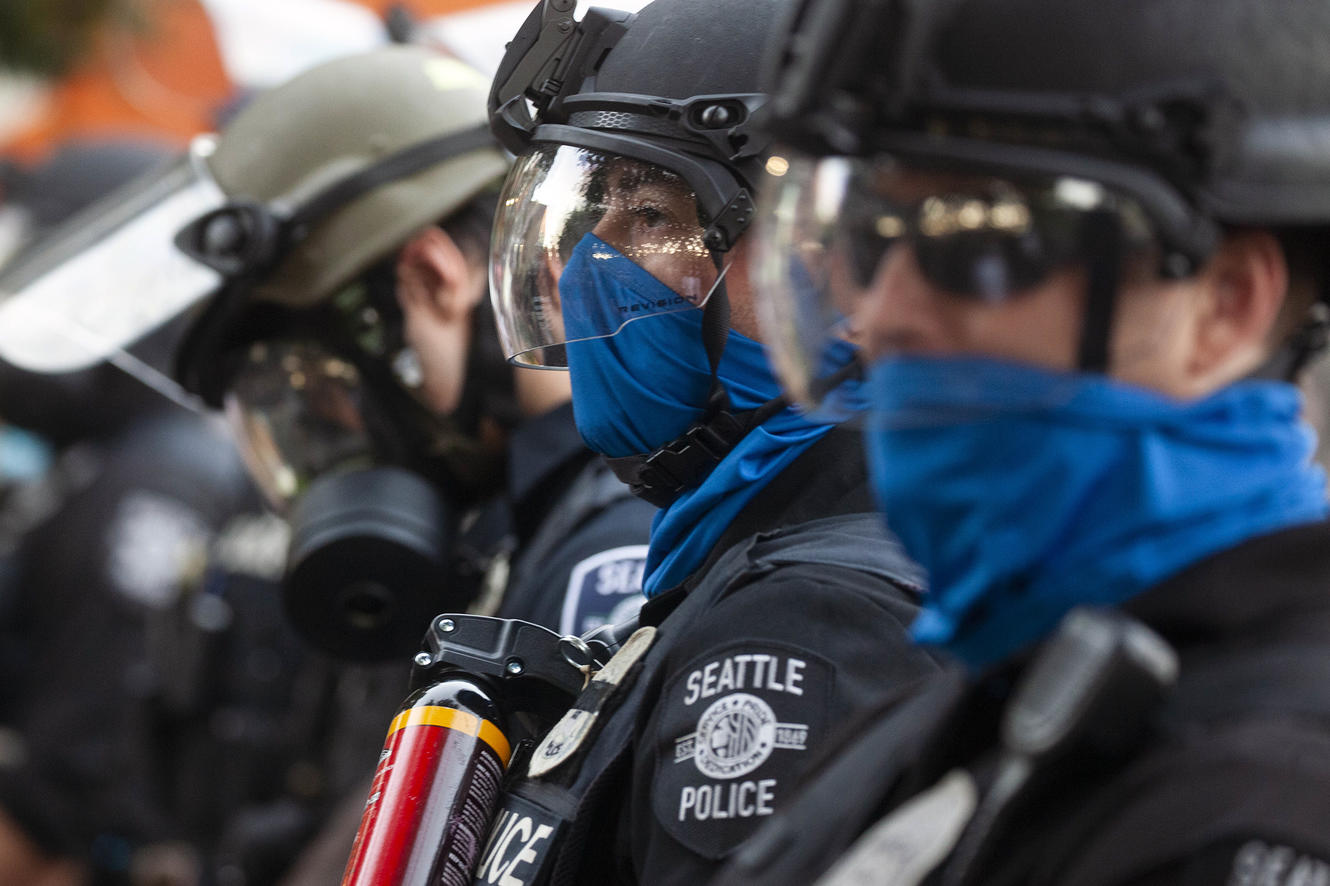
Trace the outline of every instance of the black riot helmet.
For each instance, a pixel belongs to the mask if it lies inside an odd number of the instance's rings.
[[[1051,217],[1066,222],[1071,209],[1132,217],[1096,237],[1118,251],[1149,240],[1160,276],[1186,278],[1208,260],[1226,228],[1257,227],[1309,236],[1330,222],[1330,5],[1289,0],[1255,4],[1239,0],[1159,0],[1107,4],[1083,0],[942,0],[802,0],[787,32],[773,44],[767,66],[774,87],[768,123],[791,167],[779,185],[787,220],[819,200],[823,221],[837,213],[855,214],[853,203],[834,199],[833,189],[849,194],[866,186],[870,160],[880,180],[885,165],[992,176],[1013,183],[1025,199],[1020,210],[1001,212],[1000,221],[1025,237]],[[1089,309],[1081,344],[1081,368],[1103,369],[1117,281],[1110,274],[1091,281]],[[883,223],[881,213],[864,212],[865,227],[880,227],[876,250],[871,231],[845,235],[862,255],[881,255],[885,242],[931,220],[919,217]],[[945,288],[967,295],[981,288],[952,267],[923,270]],[[1281,371],[1295,371],[1319,338],[1303,329]],[[813,225],[812,210],[771,238],[786,247]],[[1004,271],[1029,278],[1039,263],[1022,268],[1009,255],[984,270],[992,278]],[[777,290],[816,289],[817,280],[772,281]],[[1097,259],[1067,237],[1052,256],[1079,250],[1093,268]],[[795,306],[781,312],[786,326],[809,310]],[[993,233],[991,213],[975,230]],[[1114,265],[1113,256],[1099,255],[1098,265]],[[935,213],[936,230],[950,223]]]
[[[789,4],[783,0],[656,0],[637,14],[594,8],[576,21],[573,0],[546,0],[534,10],[512,42],[495,78],[489,101],[491,130],[518,159],[502,194],[492,249],[491,294],[505,352],[517,364],[565,368],[569,342],[614,337],[633,319],[704,308],[703,335],[712,378],[710,394],[698,403],[698,422],[654,452],[610,459],[611,467],[640,495],[661,506],[698,481],[751,429],[777,407],[737,414],[715,372],[727,339],[729,303],[723,287],[728,253],[754,219],[753,196],[762,174],[768,142],[753,125],[766,99],[759,86],[763,47]],[[570,257],[614,211],[614,190],[629,187],[667,187],[680,211],[667,218],[642,218],[630,243],[600,239],[666,284],[671,293],[625,305],[587,305],[572,317],[558,290]],[[651,264],[665,256],[677,267],[672,277]]]
[[[491,129],[508,150],[520,155],[539,145],[566,144],[620,155],[665,167],[680,176],[696,193],[709,248],[727,251],[752,221],[752,192],[762,171],[758,159],[768,143],[753,127],[753,115],[766,101],[758,86],[763,46],[783,4],[769,0],[670,0],[652,3],[636,14],[592,7],[581,21],[573,20],[573,0],[546,0],[535,9],[512,42],[495,78],[489,101]]]

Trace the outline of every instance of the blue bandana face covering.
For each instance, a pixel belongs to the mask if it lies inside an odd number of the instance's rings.
[[[1065,613],[1079,604],[1119,604],[1201,559],[1252,537],[1326,517],[1325,474],[1311,462],[1315,436],[1300,420],[1300,396],[1292,385],[1274,382],[1241,382],[1197,402],[1180,402],[1098,376],[1052,373],[1029,367],[976,359],[892,358],[872,367],[864,391],[872,404],[866,436],[871,477],[889,526],[930,575],[930,591],[913,631],[917,640],[947,648],[975,668],[996,662],[1047,635]]]
[[[710,387],[710,371],[701,333],[703,313],[600,238],[588,233],[575,248],[559,280],[575,418],[578,429],[591,449],[614,458],[650,451],[685,431],[702,414]],[[743,388],[745,381],[757,388],[735,392],[765,399],[764,378],[753,372],[742,342],[732,333],[720,369]],[[750,342],[760,359],[760,347]]]
[[[703,413],[710,387],[710,369],[702,338],[702,309],[676,306],[681,297],[600,238],[587,234],[574,250],[559,280],[576,426],[590,449],[617,458],[647,452],[683,433]],[[689,490],[657,515],[653,527],[643,586],[648,596],[673,587],[699,565],[736,515],[770,480],[833,426],[809,422],[787,408],[753,431],[695,489]],[[731,330],[717,371],[737,411],[755,409],[781,394],[759,343]],[[659,312],[633,320],[609,337],[577,339],[603,333],[606,315],[626,315],[633,305],[660,305]]]

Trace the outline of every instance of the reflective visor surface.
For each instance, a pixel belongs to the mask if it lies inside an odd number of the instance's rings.
[[[906,256],[923,290],[949,301],[994,306],[1033,291],[1058,271],[1083,267],[1099,246],[1087,234],[1086,220],[1093,215],[1109,217],[1121,233],[1122,261],[1158,258],[1157,241],[1149,218],[1136,203],[1094,182],[1066,177],[1008,179],[918,168],[887,159],[795,158],[765,188],[761,198],[754,270],[760,317],[778,376],[798,403],[821,404],[855,350],[871,356],[877,351],[872,334],[881,297],[894,279],[887,270],[889,256]]]
[[[274,507],[284,513],[321,474],[374,464],[374,450],[366,416],[366,391],[355,365],[311,341],[254,342],[244,351],[225,399],[225,410],[253,478]]]
[[[491,291],[504,352],[515,363],[552,368],[566,367],[565,343],[616,335],[625,325],[643,317],[700,308],[714,289],[719,272],[705,244],[695,194],[677,173],[652,164],[568,145],[545,145],[520,158],[510,174],[501,197],[492,250]],[[632,285],[630,264],[646,272],[663,287]],[[587,286],[584,282],[607,274],[622,277],[623,286]]]
[[[102,362],[186,310],[218,288],[219,274],[182,254],[173,243],[176,233],[193,219],[224,204],[226,196],[209,175],[204,160],[214,144],[210,137],[200,137],[177,163],[138,179],[78,214],[0,270],[0,359],[30,371],[53,373],[76,371]]]

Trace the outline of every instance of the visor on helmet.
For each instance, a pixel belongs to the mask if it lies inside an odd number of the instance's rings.
[[[679,174],[656,164],[570,145],[542,144],[518,160],[501,196],[492,249],[491,289],[500,336],[507,358],[523,365],[564,368],[567,364],[563,346],[569,342],[613,336],[629,323],[646,317],[701,308],[711,295],[721,274],[707,244],[695,193]],[[673,294],[662,298],[658,290],[648,294],[633,286],[605,287],[586,285],[589,273],[621,274],[628,262],[647,272]]]
[[[1088,264],[1101,246],[1092,233],[1107,218],[1117,227],[1122,260],[1133,264],[1158,260],[1160,249],[1152,220],[1138,202],[1094,181],[1064,176],[1002,177],[984,174],[954,174],[882,157],[870,161],[832,157],[792,160],[785,174],[773,180],[765,192],[756,263],[762,318],[776,369],[788,391],[801,403],[818,404],[847,373],[842,369],[865,338],[884,258],[893,249],[909,249],[920,274],[932,288],[952,298],[991,303],[1017,298],[1043,283],[1056,271]]]
[[[0,272],[0,359],[30,371],[56,373],[81,370],[108,359],[216,290],[221,275],[182,254],[172,242],[177,231],[186,223],[225,204],[226,196],[211,177],[204,161],[216,144],[213,136],[200,136],[174,165],[139,178],[66,222]]]

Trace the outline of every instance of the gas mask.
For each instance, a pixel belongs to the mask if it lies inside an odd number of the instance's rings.
[[[447,417],[430,412],[418,395],[423,376],[414,354],[402,337],[402,317],[394,296],[391,264],[386,262],[320,305],[302,311],[255,304],[228,335],[216,341],[215,360],[189,360],[203,390],[217,392],[253,477],[273,507],[290,518],[293,535],[282,589],[289,619],[313,645],[340,658],[379,660],[411,652],[434,614],[465,609],[477,590],[453,556],[455,535],[462,516],[498,488],[503,466],[499,440],[483,442],[481,401],[489,396],[475,378],[494,376],[471,363],[461,405]]]

